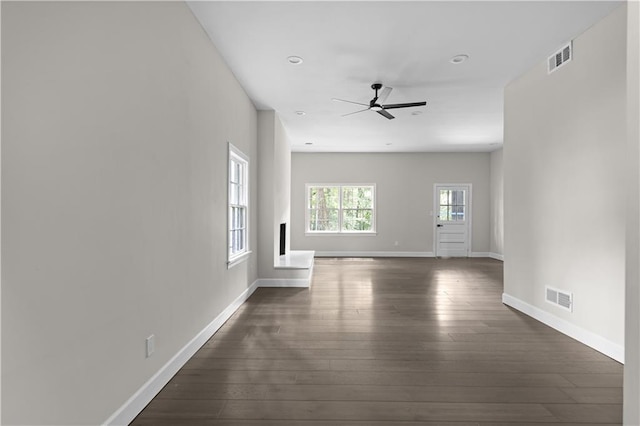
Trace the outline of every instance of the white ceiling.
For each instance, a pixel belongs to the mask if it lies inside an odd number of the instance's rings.
[[[289,135],[293,151],[310,152],[492,151],[503,144],[503,88],[511,81],[546,58],[621,4],[614,1],[532,1],[439,1],[354,1],[247,2],[225,1],[191,1],[190,7],[257,108],[277,111]],[[391,110],[395,120],[388,120],[371,110],[345,117],[341,115],[362,109],[357,105],[332,101],[336,98],[368,103],[374,93],[370,87],[376,81],[394,89],[385,103],[428,101],[425,107]],[[468,54],[470,59],[460,65],[451,64],[450,59],[457,54]],[[294,54],[305,59],[301,65],[291,65],[286,59]],[[295,111],[305,111],[300,117]]]

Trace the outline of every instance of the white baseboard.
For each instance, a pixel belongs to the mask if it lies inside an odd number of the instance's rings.
[[[300,278],[295,279],[289,278],[276,278],[272,279],[257,279],[258,287],[278,287],[282,288],[291,287],[297,287],[306,288],[310,287],[310,279]]]
[[[433,252],[410,252],[388,251],[316,251],[316,257],[434,257]]]
[[[504,261],[504,257],[503,255],[491,252],[472,252],[470,256],[470,257],[475,258],[490,258],[498,260]]]
[[[486,258],[490,257],[490,253],[488,252],[471,252],[470,256],[468,257],[475,258]]]
[[[434,252],[407,252],[385,251],[316,251],[316,257],[435,257]],[[472,252],[469,257],[487,258],[491,258],[504,261],[503,255],[489,252]]]
[[[596,334],[575,325],[548,312],[527,303],[505,293],[503,293],[502,298],[503,303],[549,326],[574,339],[592,348],[621,363],[624,363],[624,347],[614,343]]]
[[[175,355],[153,376],[136,392],[111,416],[102,424],[106,425],[128,425],[160,391],[179,370],[215,333],[251,295],[255,291],[258,286],[258,279],[239,296],[221,313],[189,342]]]
[[[488,252],[488,257],[492,258],[496,260],[504,261],[504,256],[505,255],[501,254],[490,252],[489,254]]]

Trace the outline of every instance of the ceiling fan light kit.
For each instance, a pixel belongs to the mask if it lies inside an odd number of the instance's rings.
[[[345,102],[365,106],[369,108],[342,115],[345,116],[351,115],[370,110],[376,112],[384,117],[388,119],[392,119],[396,118],[387,111],[389,109],[394,109],[424,106],[426,105],[426,101],[418,102],[394,104],[383,104],[393,89],[387,86],[383,87],[382,83],[374,83],[370,86],[375,92],[374,98],[367,104],[345,100],[335,98],[332,100],[336,101]],[[379,95],[378,91],[381,89],[383,89]]]

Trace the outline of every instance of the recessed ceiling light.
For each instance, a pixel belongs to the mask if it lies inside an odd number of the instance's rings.
[[[313,142],[306,142],[305,145],[313,145]]]
[[[468,58],[469,60],[469,56],[465,54],[459,54],[461,55],[457,55],[451,58],[450,62],[454,64],[459,64],[465,62]]]
[[[391,143],[387,143],[384,145],[390,146],[393,144]]]
[[[423,114],[422,113],[422,111],[413,111],[411,114],[415,116]]]
[[[295,111],[295,114],[299,116],[303,116],[307,114],[306,113],[305,111]]]
[[[300,57],[296,56],[289,56],[287,59],[289,63],[293,64],[294,65],[298,65],[302,63],[303,61],[304,60]]]

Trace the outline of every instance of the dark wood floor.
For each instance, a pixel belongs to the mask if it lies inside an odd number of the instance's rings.
[[[622,424],[622,365],[502,304],[502,262],[489,259],[395,259],[316,259],[312,289],[259,289],[184,367],[138,417],[133,425],[362,425],[580,425]]]

